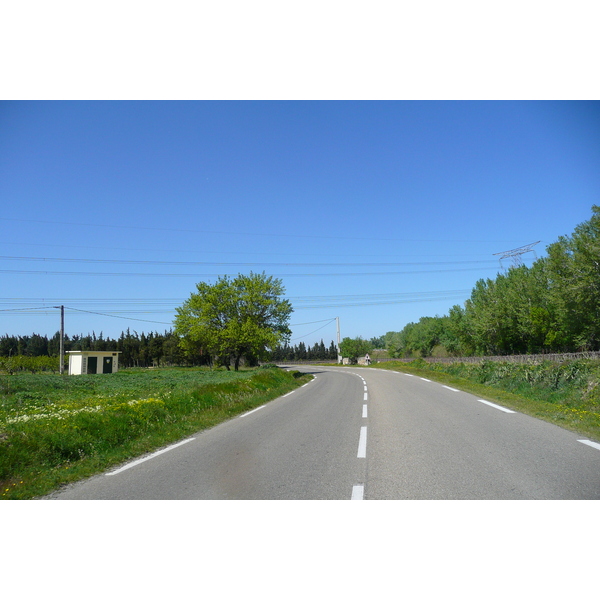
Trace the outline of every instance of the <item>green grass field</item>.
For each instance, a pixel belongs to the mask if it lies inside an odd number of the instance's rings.
[[[109,467],[217,424],[275,398],[293,389],[308,379],[274,368],[234,371],[189,368],[183,369],[127,370],[108,375],[64,376],[49,374],[17,374],[0,376],[0,499],[24,499],[43,495],[64,484],[92,475]]]

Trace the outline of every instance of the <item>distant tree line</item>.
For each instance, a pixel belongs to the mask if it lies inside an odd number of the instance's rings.
[[[300,342],[296,345],[292,346],[286,343],[278,346],[270,353],[269,358],[272,362],[286,361],[307,360],[337,361],[337,349],[333,340],[327,348],[321,338],[320,343],[316,343],[312,346],[307,346],[304,342]]]
[[[180,338],[172,331],[166,331],[162,334],[156,332],[144,333],[132,332],[128,329],[117,339],[105,338],[102,333],[96,334],[65,336],[64,343],[65,352],[75,350],[120,351],[119,364],[122,368],[158,366],[198,366],[211,364],[210,356],[200,348],[193,354],[184,350],[180,343]],[[37,334],[18,336],[3,335],[0,339],[0,357],[22,356],[27,357],[58,357],[60,349],[60,332],[50,338]],[[280,345],[268,354],[267,359],[271,361],[316,360],[337,361],[337,349],[333,340],[327,348],[322,340],[312,346],[307,346],[304,342],[291,346],[287,344]]]
[[[327,348],[321,338],[320,343],[316,343],[312,346],[307,346],[304,342],[300,342],[296,345],[292,346],[286,344],[278,346],[275,350],[270,353],[270,360],[274,362],[281,361],[311,360],[332,361],[336,362],[338,357],[338,350],[333,340]],[[353,358],[361,356],[375,348],[383,348],[385,343],[384,336],[370,338],[368,341],[359,337],[354,339],[346,338],[341,342],[341,355]],[[344,349],[348,351],[344,355]]]
[[[436,353],[457,356],[526,354],[535,353],[590,351],[600,350],[600,207],[593,206],[591,219],[577,226],[571,236],[563,236],[547,247],[547,256],[537,260],[530,266],[514,266],[492,279],[480,279],[476,284],[464,306],[454,305],[446,316],[423,317],[416,323],[409,323],[399,332],[390,331],[384,335],[385,346],[392,357],[429,356]]]
[[[65,336],[64,343],[65,351],[75,350],[120,351],[119,364],[122,368],[158,366],[197,366],[211,364],[210,356],[199,348],[195,354],[188,353],[181,347],[179,338],[171,331],[166,331],[162,334],[156,332],[144,333],[132,332],[128,329],[117,339],[105,338],[102,333],[96,334]],[[0,357],[20,356],[33,357],[58,357],[60,346],[60,332],[50,338],[37,334],[18,336],[3,335],[0,339]],[[333,340],[327,348],[322,340],[312,346],[307,346],[304,342],[291,346],[287,344],[277,347],[268,354],[268,360],[273,361],[314,360],[337,361],[337,349]]]
[[[128,330],[122,333],[118,339],[104,338],[102,333],[96,334],[64,336],[64,351],[75,350],[120,351],[119,360],[120,367],[143,367],[168,365],[185,366],[196,366],[210,363],[210,358],[200,350],[194,355],[186,354],[181,347],[179,338],[171,331],[166,331],[162,334],[155,332],[137,334]],[[0,338],[0,357],[18,356],[34,357],[45,356],[59,356],[60,348],[60,332],[50,338],[36,334],[21,336],[13,336],[5,335]]]

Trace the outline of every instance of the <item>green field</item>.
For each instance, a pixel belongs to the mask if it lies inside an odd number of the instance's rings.
[[[52,374],[26,374],[0,375],[0,499],[20,499],[36,497],[49,492],[63,484],[72,482],[226,420],[286,393],[307,380],[308,376],[303,377],[274,368],[232,371],[197,368],[182,369],[128,370],[109,375],[63,376]]]

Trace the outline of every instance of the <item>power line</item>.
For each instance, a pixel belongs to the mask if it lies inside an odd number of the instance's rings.
[[[0,298],[0,305],[12,305],[11,308],[0,309],[0,312],[13,312],[26,314],[30,311],[49,309],[56,303],[68,304],[70,309],[77,310],[73,305],[94,306],[113,306],[118,307],[111,310],[105,309],[102,314],[109,316],[132,314],[172,314],[184,301],[180,298],[155,299],[149,298],[115,298],[111,299],[85,298]],[[448,290],[417,292],[403,292],[380,294],[364,294],[309,296],[288,296],[286,299],[292,302],[295,310],[312,309],[385,305],[433,301],[454,300],[469,294],[471,290]],[[14,307],[17,304],[31,305],[40,301],[44,306],[24,306]],[[314,321],[306,324],[318,323],[323,321]],[[166,308],[156,308],[162,306]]]
[[[50,257],[0,256],[0,260],[47,262],[59,262],[93,264],[122,264],[164,266],[206,266],[229,267],[386,267],[409,266],[431,266],[477,264],[492,264],[496,261],[488,260],[442,261],[397,262],[367,262],[321,263],[264,262],[180,261],[138,260],[114,259],[68,258]]]
[[[21,298],[11,297],[0,297],[0,304],[34,303],[53,304],[58,302],[96,304],[108,303],[109,304],[134,303],[143,304],[180,304],[185,300],[180,297],[176,298],[150,298],[146,297],[138,298],[133,297],[123,298],[114,297],[108,298],[100,298],[96,297],[88,298],[71,298],[61,297],[57,298],[47,297],[38,298],[32,297],[25,297]],[[317,300],[348,299],[364,299],[398,297],[456,294],[467,293],[471,291],[470,289],[460,289],[458,290],[434,290],[410,292],[399,292],[367,294],[337,294],[300,296],[288,295],[285,297],[289,300],[299,301],[306,300],[310,301]]]
[[[61,225],[65,225],[77,227],[90,227],[132,230],[151,231],[158,231],[180,233],[211,234],[262,237],[272,237],[316,239],[348,240],[371,241],[437,242],[446,242],[489,243],[493,240],[455,240],[395,238],[367,237],[331,236],[325,236],[301,234],[253,232],[238,232],[210,230],[201,230],[170,228],[149,227],[128,225],[104,224],[96,223],[80,223],[45,220],[23,219],[4,217],[0,217],[0,220],[18,222],[26,222],[44,224]]]
[[[41,298],[29,297],[25,298],[5,297],[0,297],[0,304],[4,303],[15,304],[20,302],[25,303],[31,303],[40,302],[44,304],[52,304],[58,302],[64,302],[73,303],[80,302],[88,304],[109,303],[109,304],[120,303],[138,303],[149,304],[153,303],[166,304],[181,303],[185,300],[181,298],[149,298],[145,297],[141,298],[100,298],[96,297],[90,298],[67,298],[63,297],[57,298],[45,297]],[[289,300],[312,300],[349,299],[356,299],[365,298],[419,296],[445,294],[463,293],[470,292],[470,289],[462,289],[458,290],[436,290],[412,292],[396,292],[381,294],[354,294],[322,295],[297,296],[289,295],[285,297]]]
[[[402,297],[427,296],[435,295],[462,294],[469,293],[471,289],[463,289],[459,290],[424,291],[418,292],[399,292],[380,294],[362,294],[340,295],[312,296],[288,296],[288,300],[305,301],[317,301],[322,300],[326,301],[337,300],[342,300],[377,299],[404,298]]]
[[[146,322],[163,324],[172,325],[172,322],[162,322],[143,319],[134,318],[130,317],[122,317],[117,315],[111,314],[102,313],[93,311],[88,311],[71,307],[65,307],[66,308],[80,312],[111,317],[137,321],[141,321]]]
[[[330,322],[336,319],[335,318],[335,317],[331,319],[326,319],[318,321],[309,322],[305,323],[292,324],[288,325],[291,327],[295,326],[299,326],[313,324],[325,322],[329,323]]]
[[[104,272],[82,271],[29,270],[7,269],[0,269],[0,273],[8,274],[29,275],[65,275],[88,276],[123,277],[146,277],[169,278],[183,277],[200,278],[228,277],[237,275],[237,273],[149,273],[127,272]],[[491,270],[492,267],[481,267],[477,268],[447,269],[405,271],[371,272],[329,273],[293,273],[271,274],[271,276],[279,278],[310,277],[335,277],[358,276],[380,276],[403,275],[426,274],[449,273]]]
[[[43,306],[41,307],[31,307],[27,308],[19,307],[21,308],[4,309],[0,309],[0,312],[22,312],[39,310],[55,308],[52,306]]]
[[[305,253],[299,252],[289,253],[275,252],[262,252],[248,251],[208,250],[176,249],[169,247],[168,252],[179,254],[203,254],[258,256],[322,256],[322,252],[316,253]],[[79,249],[101,250],[106,253],[107,246],[97,246],[41,243],[19,242],[9,242],[1,239],[0,245],[25,246]],[[365,258],[385,256],[388,257],[408,256],[403,254],[399,255],[388,252],[375,254],[368,254],[364,252],[357,254],[344,253],[342,254],[333,254],[329,251],[327,256],[360,257]],[[111,245],[110,250],[122,252],[156,252],[165,253],[165,249],[155,247],[153,248],[145,248],[119,247]],[[420,254],[420,256],[433,257],[458,257],[473,256],[473,253],[465,254],[444,254]]]
[[[324,328],[328,325],[336,320],[336,318],[334,317],[326,323],[326,324],[311,332],[302,336],[291,339],[290,342],[295,341],[299,339],[302,339],[311,335]]]

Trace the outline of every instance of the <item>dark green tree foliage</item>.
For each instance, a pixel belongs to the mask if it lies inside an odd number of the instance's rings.
[[[337,349],[333,340],[328,348],[325,347],[323,340],[319,343],[315,343],[312,347],[307,347],[302,341],[297,345],[291,346],[287,344],[277,346],[269,355],[269,360],[273,362],[302,360],[325,361],[337,361]]]
[[[380,336],[378,337],[374,337],[370,338],[369,342],[373,348],[381,349],[385,347],[385,343],[384,336]]]

